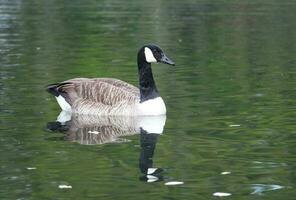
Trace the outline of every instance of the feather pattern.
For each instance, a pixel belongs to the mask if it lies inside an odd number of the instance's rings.
[[[140,93],[138,88],[121,80],[108,78],[96,78],[92,79],[84,78],[76,78],[65,81],[61,83],[56,86],[57,91],[60,93],[71,106],[72,112],[77,113],[85,114],[106,115],[134,115],[136,111],[136,106],[140,99]]]

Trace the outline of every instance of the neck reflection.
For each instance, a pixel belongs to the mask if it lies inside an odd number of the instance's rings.
[[[140,171],[144,175],[140,177],[140,180],[148,182],[153,182],[162,181],[163,179],[161,172],[163,171],[162,168],[157,168],[153,167],[153,160],[154,152],[159,134],[151,133],[148,132],[143,129],[141,129],[140,138],[141,151],[140,155],[139,164]]]

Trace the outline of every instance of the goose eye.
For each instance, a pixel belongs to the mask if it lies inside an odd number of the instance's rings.
[[[153,53],[156,59],[157,57],[157,59],[161,58],[161,52],[159,50],[155,49],[154,48]]]

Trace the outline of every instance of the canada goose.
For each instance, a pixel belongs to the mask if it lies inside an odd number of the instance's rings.
[[[162,63],[170,65],[174,65],[174,62],[169,59],[157,45],[149,44],[140,48],[137,57],[139,81],[139,88],[118,79],[106,78],[75,78],[60,83],[48,85],[47,87],[47,91],[55,96],[62,110],[74,113],[96,115],[122,115],[126,116],[147,115],[161,115],[166,114],[166,108],[164,102],[159,94],[154,81],[151,67],[151,63]]]

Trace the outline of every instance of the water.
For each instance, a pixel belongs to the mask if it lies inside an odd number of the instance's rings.
[[[0,157],[0,199],[196,199],[239,199],[294,199],[296,182],[295,133],[295,93],[295,58],[296,4],[293,0],[277,1],[264,0],[246,1],[195,1],[191,0],[153,1],[42,1],[0,0]],[[53,97],[44,91],[45,85],[75,77],[114,77],[137,85],[136,53],[140,46],[151,42],[159,44],[170,58],[176,62],[177,66],[155,65],[153,70],[158,88],[166,103],[168,112],[162,134],[146,134],[133,129],[124,129],[124,123],[104,125],[99,122],[92,124],[83,123],[76,127],[74,121],[63,128],[62,132],[48,130],[50,123],[55,121],[61,111]],[[150,167],[157,168],[159,173],[148,177],[142,174]]]

